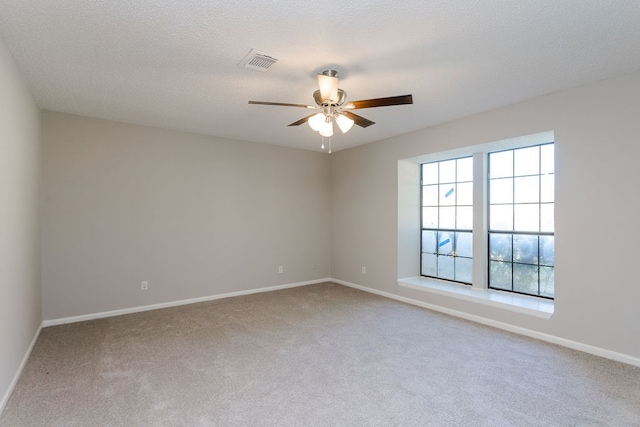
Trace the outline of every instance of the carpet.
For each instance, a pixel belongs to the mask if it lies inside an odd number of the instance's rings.
[[[0,419],[2,426],[640,426],[640,368],[616,362],[438,313],[332,283],[325,283],[102,319],[44,328]]]

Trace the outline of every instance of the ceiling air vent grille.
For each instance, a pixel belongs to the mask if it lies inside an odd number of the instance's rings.
[[[253,49],[249,53],[241,62],[240,66],[251,69],[264,72],[268,70],[273,64],[277,62],[277,59],[263,52]]]

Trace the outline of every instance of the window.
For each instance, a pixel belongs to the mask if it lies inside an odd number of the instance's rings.
[[[490,153],[488,158],[489,178],[489,288],[509,291],[550,298],[554,297],[554,145],[549,144]]]
[[[422,206],[421,275],[472,284],[472,239],[473,217],[473,157],[462,158],[423,164],[421,168],[422,194]]]
[[[420,163],[421,179],[421,252],[420,275],[468,284],[476,288],[506,291],[553,300],[555,292],[554,282],[555,248],[554,226],[555,180],[554,143],[540,134],[534,137],[533,145],[530,137],[523,137],[513,141],[504,141],[463,151],[462,156],[475,152],[472,157],[439,158],[427,163]],[[479,265],[473,270],[473,258]]]

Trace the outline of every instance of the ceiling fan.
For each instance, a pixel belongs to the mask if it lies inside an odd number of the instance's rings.
[[[312,109],[321,111],[305,117],[288,126],[298,126],[307,122],[313,130],[317,131],[324,137],[332,137],[334,120],[344,134],[355,124],[364,128],[375,124],[374,122],[351,112],[351,110],[385,106],[412,104],[412,95],[406,95],[346,102],[347,93],[338,87],[338,73],[334,70],[326,70],[317,75],[319,87],[313,94],[316,105],[311,105],[257,101],[249,101],[249,104],[284,106]]]

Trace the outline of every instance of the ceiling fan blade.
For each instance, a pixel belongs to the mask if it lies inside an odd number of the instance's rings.
[[[270,102],[256,101],[248,101],[249,104],[264,105],[278,106],[299,107],[304,108],[315,109],[316,107],[308,105],[301,104],[285,103]]]
[[[314,113],[288,125],[289,126],[298,126],[304,123],[308,122],[308,120],[316,114],[318,113]]]
[[[343,114],[347,117],[354,121],[355,124],[361,127],[365,128],[371,125],[375,124],[376,123],[363,117],[355,114],[348,111],[344,111]]]
[[[335,103],[338,102],[338,84],[339,80],[337,76],[328,75],[326,74],[318,74],[317,77],[321,95],[322,101],[324,102],[329,100]]]
[[[407,95],[397,96],[382,98],[378,98],[365,100],[351,101],[346,104],[341,108],[348,109],[357,109],[387,106],[403,105],[408,104],[413,104],[412,95]]]

